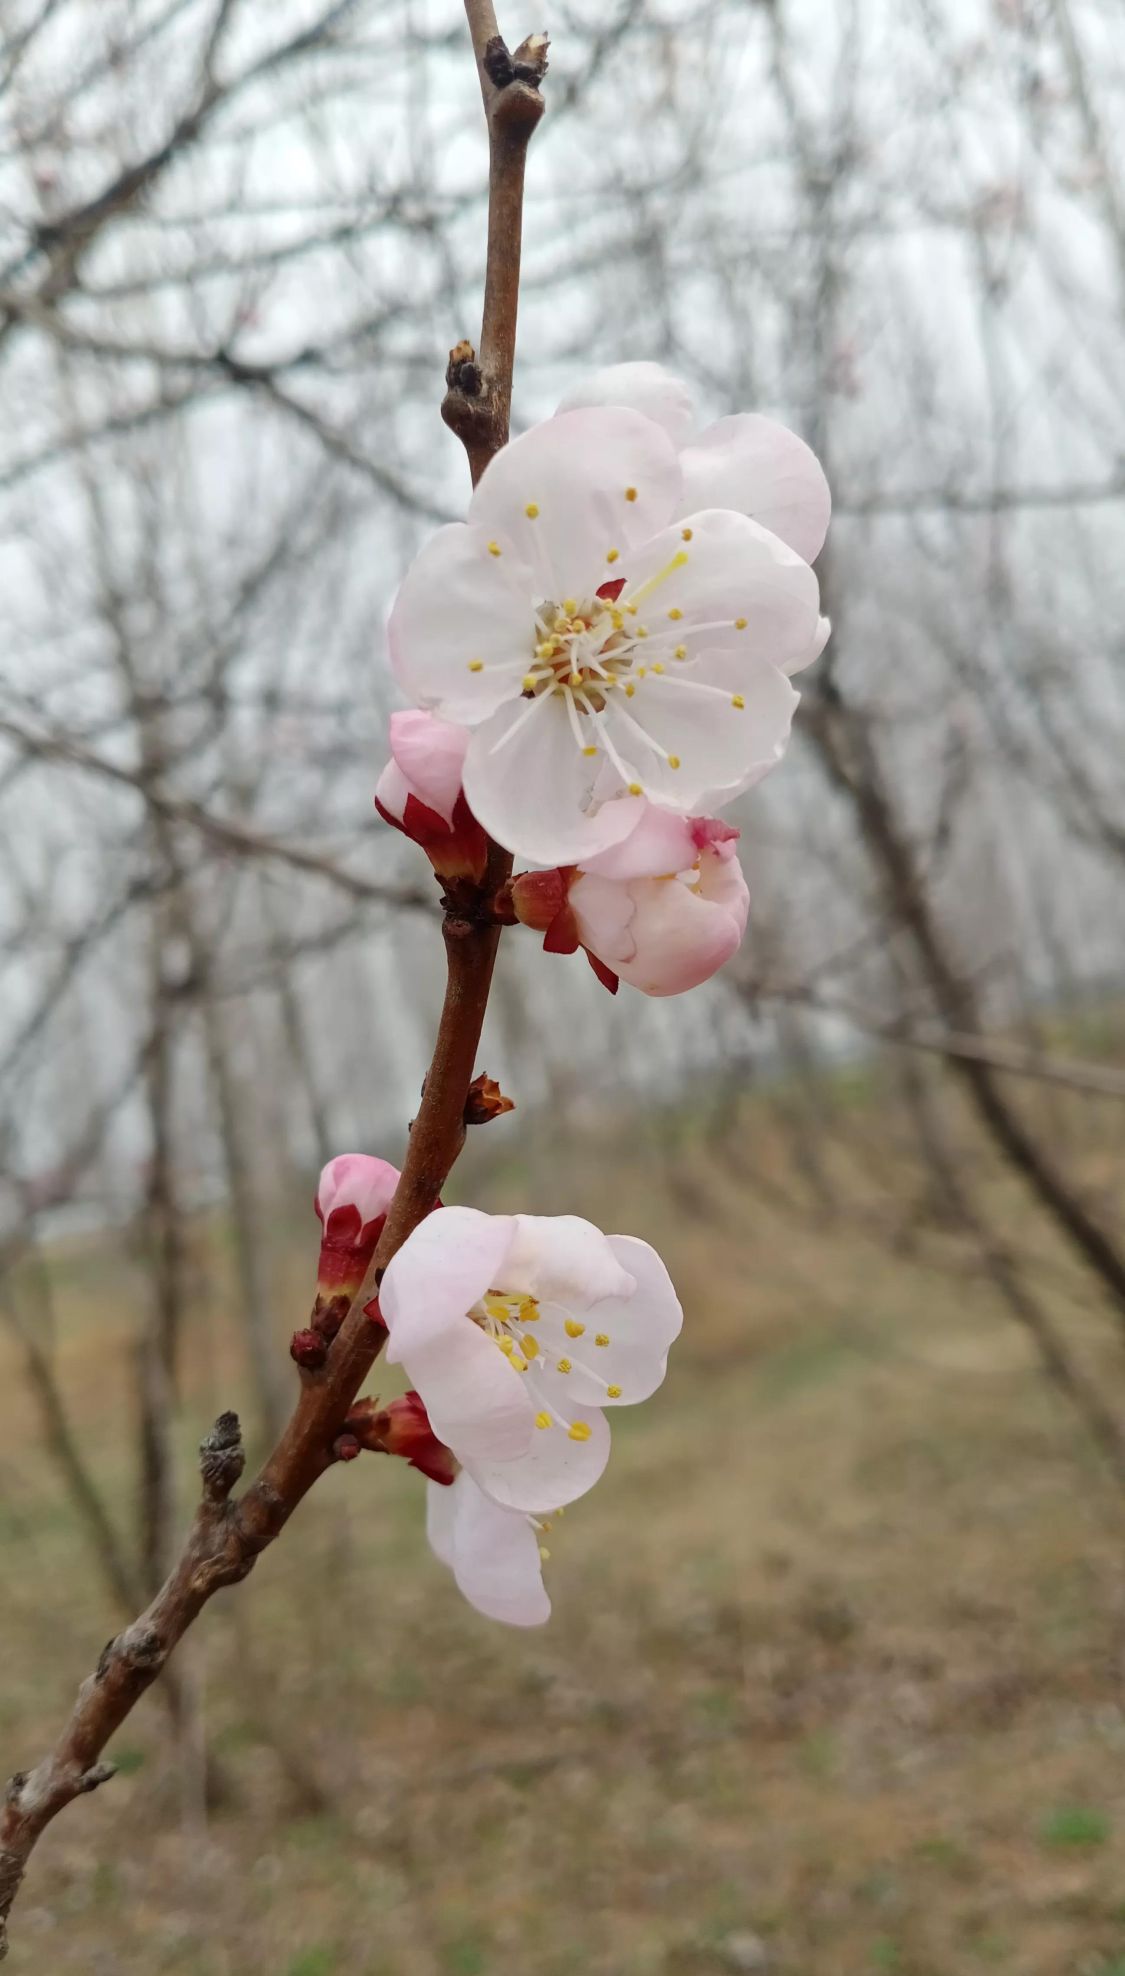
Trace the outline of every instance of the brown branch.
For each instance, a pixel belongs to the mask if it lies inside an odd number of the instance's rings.
[[[246,1578],[260,1553],[276,1538],[311,1487],[336,1459],[334,1446],[350,1407],[381,1348],[386,1331],[367,1311],[387,1263],[435,1202],[463,1143],[465,1110],[501,931],[487,904],[511,871],[511,855],[493,845],[483,886],[447,903],[444,925],[448,980],[435,1050],[392,1207],[374,1258],[322,1369],[302,1372],[299,1402],[274,1452],[241,1498],[230,1500],[244,1462],[238,1419],[223,1414],[201,1446],[202,1499],[182,1552],[166,1582],[145,1612],[106,1647],[54,1748],[29,1772],[18,1772],[9,1782],[0,1813],[0,1960],[7,1954],[7,1918],[38,1837],[60,1811],[113,1776],[113,1765],[102,1760],[107,1745],[215,1591]],[[481,348],[487,355],[486,419],[462,433],[474,482],[507,437],[516,326],[524,152],[543,108],[527,63],[545,65],[538,41],[517,52],[510,79],[496,84],[484,65],[495,20],[491,7],[465,0],[488,118],[491,162],[488,260]],[[198,824],[192,806],[176,805],[177,813]]]

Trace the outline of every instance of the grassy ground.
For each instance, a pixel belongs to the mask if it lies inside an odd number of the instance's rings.
[[[121,1778],[61,1820],[41,1849],[17,1914],[10,1970],[241,1976],[674,1976],[757,1969],[797,1976],[1125,1976],[1125,1612],[1121,1512],[1096,1460],[956,1241],[930,1229],[894,1148],[872,1133],[867,1158],[840,1160],[817,1207],[780,1152],[741,1174],[696,1144],[635,1153],[626,1182],[610,1154],[569,1160],[568,1204],[659,1241],[679,1281],[689,1319],[667,1386],[650,1406],[615,1421],[615,1459],[594,1498],[570,1511],[551,1536],[552,1625],[528,1636],[491,1627],[463,1606],[421,1542],[421,1486],[402,1465],[366,1459],[332,1475],[246,1586],[220,1596],[189,1653],[225,1798],[205,1819],[181,1782],[164,1711],[150,1698],[120,1738]],[[15,1353],[0,1344],[1,1748],[11,1764],[32,1756],[116,1620],[40,1442]],[[103,1483],[123,1511],[128,1474],[129,1270],[80,1250],[58,1261],[62,1365]],[[233,1342],[213,1319],[197,1326],[179,1436],[186,1454],[234,1377]],[[507,1205],[538,1204],[555,1164],[542,1152],[512,1159],[493,1182]],[[1044,1256],[1041,1282],[1061,1319],[1089,1322],[1058,1258]]]

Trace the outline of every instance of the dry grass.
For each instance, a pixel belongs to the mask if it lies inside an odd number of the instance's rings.
[[[878,1129],[829,1153],[828,1206],[815,1209],[760,1116],[752,1175],[692,1144],[642,1149],[623,1180],[609,1149],[567,1162],[569,1205],[659,1240],[682,1286],[689,1328],[658,1400],[620,1425],[607,1481],[552,1534],[553,1623],[538,1635],[502,1633],[468,1612],[423,1548],[418,1477],[370,1459],[333,1474],[249,1584],[222,1597],[200,1628],[190,1656],[228,1796],[204,1822],[185,1800],[163,1711],[150,1700],[121,1737],[122,1778],[63,1819],[39,1854],[15,1927],[11,1970],[285,1976],[670,1976],[759,1969],[796,1976],[977,1976],[1125,1976],[1125,1737],[1120,1506],[1073,1422],[1040,1380],[969,1258],[919,1214],[920,1183]],[[115,1621],[36,1439],[38,1430],[12,1359],[0,1364],[0,1533],[5,1563],[1,1743],[13,1763],[31,1755]],[[123,1277],[113,1259],[76,1253],[58,1263],[67,1392],[84,1411],[101,1478],[124,1507],[128,1464]],[[180,1434],[186,1452],[234,1374],[236,1340],[200,1324]],[[493,1181],[508,1205],[547,1201],[555,1156],[533,1147]],[[1065,1321],[1089,1324],[1060,1260],[1045,1254],[1041,1280]],[[1096,1341],[1110,1379],[1121,1348]]]

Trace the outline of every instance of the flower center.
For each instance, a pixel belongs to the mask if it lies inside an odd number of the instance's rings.
[[[538,1301],[530,1295],[490,1289],[468,1314],[494,1341],[517,1371],[526,1372],[530,1363],[539,1354],[539,1344],[533,1333],[523,1328],[538,1321],[540,1315]]]
[[[534,647],[534,662],[522,682],[523,697],[533,699],[548,693],[570,694],[579,718],[604,709],[608,692],[624,684],[633,666],[637,636],[647,636],[647,630],[629,623],[638,608],[634,605],[619,606],[615,598],[596,598],[584,603],[569,597],[560,604],[547,600],[536,613],[537,642]]]

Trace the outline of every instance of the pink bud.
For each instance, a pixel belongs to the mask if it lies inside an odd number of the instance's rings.
[[[349,1299],[358,1288],[379,1238],[399,1179],[398,1170],[381,1159],[362,1154],[344,1154],[328,1162],[321,1173],[314,1204],[323,1229],[318,1276],[318,1302]]]
[[[469,810],[460,784],[469,731],[426,712],[412,709],[393,713],[390,722],[391,760],[383,770],[375,791],[375,807],[384,820],[419,844],[441,877],[482,882],[485,875],[489,840]]]

